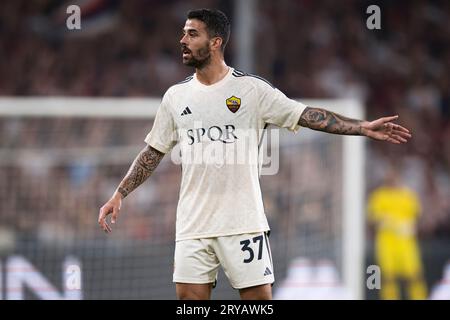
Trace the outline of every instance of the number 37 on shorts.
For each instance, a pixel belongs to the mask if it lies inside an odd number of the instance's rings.
[[[225,273],[233,288],[240,289],[274,282],[273,267],[270,246],[267,232],[258,232],[255,233],[235,235],[212,238],[199,239],[178,241],[175,249],[175,261],[174,282],[201,283],[210,283],[216,281],[219,266],[222,266]]]

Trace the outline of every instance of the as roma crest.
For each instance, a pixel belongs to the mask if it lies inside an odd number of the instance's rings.
[[[237,97],[233,96],[227,99],[226,100],[226,104],[228,108],[231,112],[236,113],[240,107],[241,103],[241,99]]]

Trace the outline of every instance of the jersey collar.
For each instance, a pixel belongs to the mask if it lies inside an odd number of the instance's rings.
[[[196,73],[194,73],[193,78],[193,85],[197,88],[206,91],[214,90],[226,84],[227,82],[231,77],[234,70],[234,68],[230,67],[227,73],[224,78],[217,82],[213,84],[209,85],[205,85],[198,81]]]

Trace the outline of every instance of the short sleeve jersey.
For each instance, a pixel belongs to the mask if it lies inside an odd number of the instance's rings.
[[[302,113],[306,106],[285,96],[282,92],[261,78],[231,68],[223,79],[211,85],[205,85],[198,81],[195,74],[182,82],[169,88],[165,94],[156,115],[152,129],[145,139],[147,144],[164,153],[169,153],[176,145],[181,155],[182,175],[176,222],[176,240],[194,239],[266,231],[270,229],[264,210],[259,180],[259,151],[261,139],[267,123],[296,132],[300,127],[298,122]]]

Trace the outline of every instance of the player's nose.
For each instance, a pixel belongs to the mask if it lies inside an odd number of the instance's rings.
[[[185,34],[181,37],[180,42],[180,44],[185,45],[186,45],[187,41],[186,43],[186,35]]]

